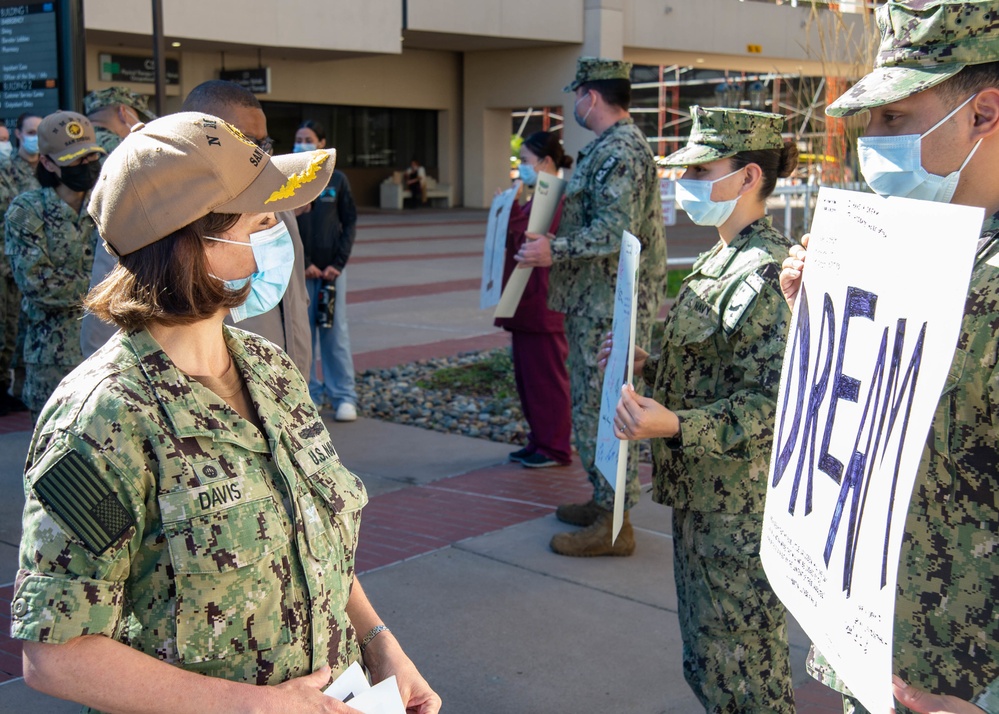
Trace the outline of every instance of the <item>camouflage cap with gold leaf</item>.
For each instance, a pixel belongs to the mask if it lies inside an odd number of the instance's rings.
[[[999,61],[999,4],[994,0],[891,0],[876,10],[881,39],[874,70],[826,108],[826,114],[838,117],[849,116],[868,109],[902,100],[940,83],[956,74],[968,65]]]
[[[702,164],[733,156],[739,152],[769,149],[781,149],[783,145],[781,134],[785,119],[778,114],[727,108],[705,108],[695,105],[690,108],[693,123],[689,140],[686,146],[659,161],[659,165],[671,167]]]

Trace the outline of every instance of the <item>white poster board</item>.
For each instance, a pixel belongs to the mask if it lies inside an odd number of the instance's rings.
[[[526,232],[545,234],[549,230],[556,213],[567,182],[557,176],[539,172]],[[519,267],[513,270],[494,313],[494,318],[506,318],[513,317],[515,313],[532,272],[533,268]]]
[[[516,196],[519,183],[496,195],[492,202],[489,213],[485,240],[480,295],[480,309],[487,309],[494,306],[499,302],[502,290],[502,280],[505,261],[505,252],[508,226],[511,209]]]
[[[773,589],[852,691],[870,711],[888,712],[892,705],[892,633],[898,562],[907,508],[924,445],[954,352],[984,212],[979,209],[821,188],[811,232],[803,281],[792,317],[779,393],[760,554]]]
[[[668,226],[672,226],[676,225],[676,194],[675,181],[668,178],[662,178],[660,181],[660,194],[662,213],[664,225]]]
[[[616,538],[623,523],[624,499],[628,451],[627,442],[622,443],[614,434],[614,418],[623,385],[632,383],[633,377],[637,307],[638,273],[642,243],[632,234],[626,231],[623,234],[615,291],[615,303],[612,327],[613,344],[604,375],[596,448],[595,466],[613,487],[615,492],[613,518],[612,543]],[[597,350],[599,346],[594,344],[593,349]]]

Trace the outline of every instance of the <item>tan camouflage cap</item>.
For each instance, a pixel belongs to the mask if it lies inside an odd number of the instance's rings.
[[[782,115],[748,110],[721,108],[705,108],[695,105],[689,108],[693,123],[689,140],[686,146],[658,161],[659,165],[671,167],[702,164],[733,156],[739,152],[770,149],[781,149],[784,143],[781,134],[785,119]]]
[[[874,70],[826,108],[826,114],[838,117],[849,116],[864,110],[898,101],[925,90],[951,77],[968,65],[999,61],[999,4],[994,0],[891,0],[877,9],[877,21],[882,36]]]
[[[140,119],[147,120],[152,120],[157,118],[155,114],[149,110],[147,99],[144,95],[139,94],[121,85],[91,92],[84,97],[83,108],[85,114],[90,115],[102,109],[119,105],[129,106],[139,113]]]
[[[126,255],[161,239],[211,212],[240,214],[287,211],[311,202],[325,189],[333,173],[335,149],[270,156],[231,125],[214,116],[196,112],[183,112],[160,118],[148,124],[138,124],[105,161],[98,183],[92,193],[88,209],[103,239],[117,255]]]
[[[59,111],[44,117],[37,129],[40,154],[48,156],[60,167],[66,166],[91,153],[106,154],[106,150],[97,142],[94,129],[88,118],[75,112]]]
[[[632,64],[624,61],[593,57],[579,57],[577,61],[577,71],[574,81],[564,88],[564,92],[573,92],[584,83],[597,80],[616,79],[630,80],[630,75]]]

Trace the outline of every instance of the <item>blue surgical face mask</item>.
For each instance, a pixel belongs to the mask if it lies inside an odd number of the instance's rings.
[[[296,143],[293,148],[293,153],[309,152],[317,150],[316,144],[310,143]]]
[[[213,241],[233,244],[251,248],[256,262],[256,270],[250,277],[231,280],[223,280],[225,287],[232,291],[239,291],[250,281],[251,290],[244,304],[229,310],[234,322],[239,322],[245,319],[266,313],[275,308],[282,298],[288,286],[295,262],[294,248],[288,229],[282,220],[270,229],[250,234],[250,243],[245,243],[212,237],[206,237]]]
[[[972,95],[935,125],[922,134],[912,134],[897,136],[859,137],[858,142],[858,154],[860,169],[866,181],[878,195],[904,197],[948,203],[952,198],[960,179],[961,172],[974,155],[981,143],[980,139],[958,170],[945,176],[931,174],[924,169],[921,163],[921,140],[951,118],[976,95]]]
[[[8,141],[0,141],[0,158],[6,158],[10,156],[13,152],[13,148],[11,143],[8,139]]]
[[[536,168],[524,162],[519,165],[519,176],[526,186],[532,187],[537,183],[538,175]]]
[[[39,154],[38,139],[37,133],[36,135],[25,135],[20,143],[22,147],[27,154],[34,155]]]
[[[573,111],[574,119],[582,128],[589,128],[586,123],[587,119],[595,105],[595,101],[588,92],[575,100]],[[581,101],[589,96],[591,100],[589,109],[586,111],[585,115],[579,115],[578,106]]]
[[[703,180],[683,179],[678,180],[676,186],[676,199],[682,208],[696,225],[705,226],[720,226],[726,222],[733,212],[741,196],[727,201],[711,201],[711,196],[714,184],[732,176],[743,169],[738,169],[728,174],[712,181]]]

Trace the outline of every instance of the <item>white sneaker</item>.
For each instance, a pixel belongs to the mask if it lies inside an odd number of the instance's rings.
[[[357,412],[354,404],[347,402],[342,402],[337,408],[335,414],[335,420],[339,422],[351,422],[357,420]]]

